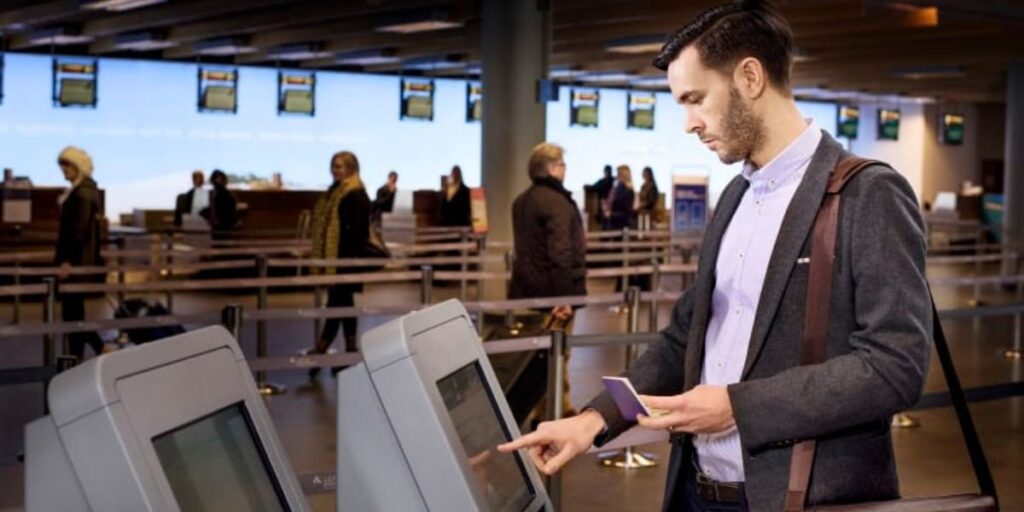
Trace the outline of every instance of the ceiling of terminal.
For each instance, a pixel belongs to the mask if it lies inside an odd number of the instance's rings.
[[[0,0],[0,31],[9,50],[211,62],[429,74],[441,76],[471,76],[480,72],[480,0]],[[798,95],[824,97],[851,92],[929,97],[955,101],[996,102],[1003,100],[1007,62],[1024,58],[1024,0],[783,0],[778,3],[794,28],[797,53],[794,74]],[[559,80],[599,85],[664,87],[663,74],[649,64],[664,37],[702,9],[722,0],[551,0],[553,8],[551,76]]]

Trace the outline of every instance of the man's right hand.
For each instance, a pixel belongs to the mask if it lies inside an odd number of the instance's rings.
[[[522,448],[526,448],[533,462],[539,471],[550,476],[557,472],[574,457],[586,451],[593,444],[594,438],[606,428],[606,423],[599,413],[591,408],[578,415],[565,419],[541,423],[535,431],[510,442],[498,446],[499,452],[510,453]]]

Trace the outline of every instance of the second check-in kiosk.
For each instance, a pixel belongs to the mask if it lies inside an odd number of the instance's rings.
[[[338,374],[338,470],[337,511],[446,511],[527,512],[553,510],[537,473],[524,452],[504,454],[494,448],[520,434],[468,314],[459,302],[452,300],[394,320],[365,334],[360,341],[364,361]]]

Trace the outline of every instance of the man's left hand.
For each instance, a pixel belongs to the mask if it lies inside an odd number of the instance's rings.
[[[666,414],[650,417],[640,414],[637,418],[639,425],[652,430],[667,430],[671,432],[698,434],[708,434],[721,432],[732,428],[735,424],[731,403],[726,386],[717,386],[699,385],[688,392],[673,396],[651,396],[641,395],[640,398],[649,409],[666,411]]]

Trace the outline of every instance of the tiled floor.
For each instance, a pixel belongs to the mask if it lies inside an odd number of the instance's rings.
[[[335,462],[334,423],[335,382],[327,372],[312,382],[301,372],[272,373],[272,379],[288,386],[287,394],[267,398],[267,404],[297,474],[333,471]],[[909,495],[962,492],[974,489],[973,477],[951,408],[918,411],[912,415],[921,421],[921,427],[894,432],[903,493]],[[598,467],[593,456],[581,456],[564,470],[563,511],[659,511],[666,464],[650,469],[623,471]],[[998,484],[1005,510],[1024,510],[1024,425],[1024,396],[973,404],[972,409]],[[988,319],[980,322],[962,321],[945,323],[964,386],[970,387],[1024,381],[1024,361],[1006,359],[999,353],[1012,343],[1010,319]],[[22,443],[21,425],[42,413],[41,385],[0,388],[0,511],[22,507],[22,470],[15,457]],[[623,348],[578,348],[573,351],[570,367],[573,403],[582,405],[599,390],[599,376],[618,372],[623,366]],[[312,322],[285,322],[270,325],[271,354],[289,354],[313,341]],[[576,333],[623,332],[626,318],[599,307],[582,310],[576,324]],[[38,340],[3,340],[4,355],[0,368],[36,365],[41,357]],[[251,297],[207,295],[175,299],[181,313],[214,310],[231,299],[252,307]],[[416,302],[419,290],[412,286],[374,287],[363,299],[364,303]],[[271,296],[271,307],[310,305],[309,295],[294,293]],[[961,291],[937,290],[939,308],[965,304],[968,297]],[[335,497],[331,494],[309,496],[313,510],[334,511]],[[945,387],[934,360],[925,391],[942,391]],[[246,351],[252,350],[254,329],[248,325],[242,341]],[[667,445],[657,444],[642,448],[663,458],[667,456]],[[991,292],[987,295],[994,302],[1009,300],[1003,293]],[[593,283],[591,292],[609,291],[608,283]],[[382,317],[363,320],[361,330],[381,322]],[[971,269],[930,269],[931,273],[966,272]],[[0,318],[9,318],[9,305],[0,305]],[[458,289],[441,290],[435,295],[456,294]],[[669,317],[662,313],[662,323]]]

